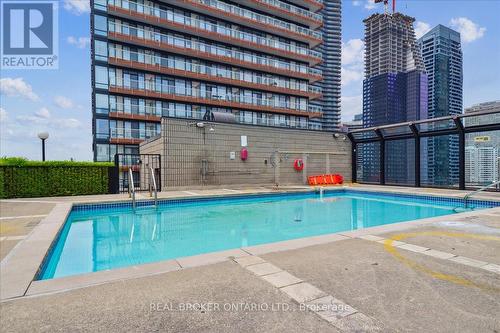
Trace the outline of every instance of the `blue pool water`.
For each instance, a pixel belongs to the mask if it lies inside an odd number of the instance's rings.
[[[326,193],[321,201],[318,194],[312,193],[226,198],[198,201],[173,201],[162,203],[157,210],[153,208],[138,208],[134,214],[130,207],[91,207],[87,209],[73,209],[42,269],[39,279],[47,279],[134,265],[199,254],[305,237],[351,230],[456,213],[453,209],[460,205],[455,202],[422,198],[407,198],[398,196],[344,191]]]

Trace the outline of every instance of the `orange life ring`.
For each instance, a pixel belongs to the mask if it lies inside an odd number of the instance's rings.
[[[304,163],[302,159],[297,159],[294,161],[294,165],[293,165],[295,170],[298,171],[302,171],[304,168]]]

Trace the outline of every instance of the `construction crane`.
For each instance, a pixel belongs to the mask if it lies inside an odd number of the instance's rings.
[[[389,12],[388,11],[388,4],[389,0],[374,0],[374,3],[379,3],[383,2],[385,7],[385,13]],[[396,0],[392,0],[392,13],[395,13]]]

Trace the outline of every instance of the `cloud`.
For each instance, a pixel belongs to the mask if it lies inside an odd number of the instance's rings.
[[[481,27],[469,19],[464,17],[457,18],[452,18],[450,22],[450,26],[458,31],[461,35],[461,39],[464,43],[468,43],[474,41],[483,37],[486,31],[486,27]]]
[[[47,108],[43,107],[39,110],[40,111],[35,112],[35,116],[39,117],[40,118],[49,119],[51,116],[50,112]]]
[[[352,3],[353,6],[360,6],[361,5],[361,1],[359,0],[353,0]]]
[[[353,70],[342,67],[341,70],[341,86],[345,86],[353,82],[356,82],[362,80],[363,76],[363,71],[362,69],[358,70]]]
[[[342,44],[342,65],[348,65],[363,62],[364,52],[364,42],[360,39],[352,39],[345,43]]]
[[[372,10],[376,8],[376,4],[375,4],[374,0],[366,0],[364,7],[364,8],[368,10]]]
[[[85,49],[89,44],[90,46],[90,38],[88,37],[79,37],[77,38],[73,36],[69,36],[68,38],[67,36],[67,42],[71,45],[73,45],[79,48],[80,49]]]
[[[342,44],[342,57],[341,80],[341,84],[344,86],[349,84],[355,82],[362,80],[363,76],[364,47],[364,42],[360,39],[352,39],[347,42]]]
[[[416,37],[417,39],[421,37],[427,33],[431,28],[430,24],[424,22],[418,21],[417,21],[415,25],[415,31]]]
[[[12,97],[21,97],[32,101],[36,101],[40,98],[33,91],[31,86],[25,82],[23,78],[19,77],[20,78],[4,78],[0,79],[0,93]]]
[[[6,110],[4,108],[0,107],[0,121],[2,122],[6,122],[8,119],[8,114]]]
[[[30,123],[36,125],[42,125],[48,129],[73,129],[82,127],[82,123],[78,119],[72,118],[62,118],[52,117],[51,113],[46,107],[42,107],[41,109],[33,113],[33,115],[21,115],[16,117],[17,121],[26,127],[26,123]]]
[[[75,107],[75,106],[74,102],[70,99],[64,96],[56,96],[54,99],[54,103],[59,107],[65,109],[70,109]]]
[[[362,113],[362,95],[357,95],[353,96],[342,96],[341,98],[342,120],[345,121],[350,121],[353,119],[354,115]]]
[[[89,0],[64,0],[64,8],[69,11],[77,15],[79,15],[90,12],[90,5]]]
[[[77,119],[73,118],[69,118],[65,119],[55,119],[53,122],[54,125],[59,128],[68,128],[72,129],[81,127],[82,126],[81,122]]]

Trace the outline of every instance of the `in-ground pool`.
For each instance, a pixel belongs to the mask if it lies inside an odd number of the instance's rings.
[[[334,191],[324,194],[322,198],[316,193],[284,194],[181,200],[162,200],[157,209],[150,207],[139,207],[133,212],[130,203],[75,206],[71,212],[61,232],[46,259],[38,278],[47,279],[134,265],[211,252],[305,237],[358,229],[455,213],[454,209],[462,205],[458,199],[451,199],[350,191]]]

